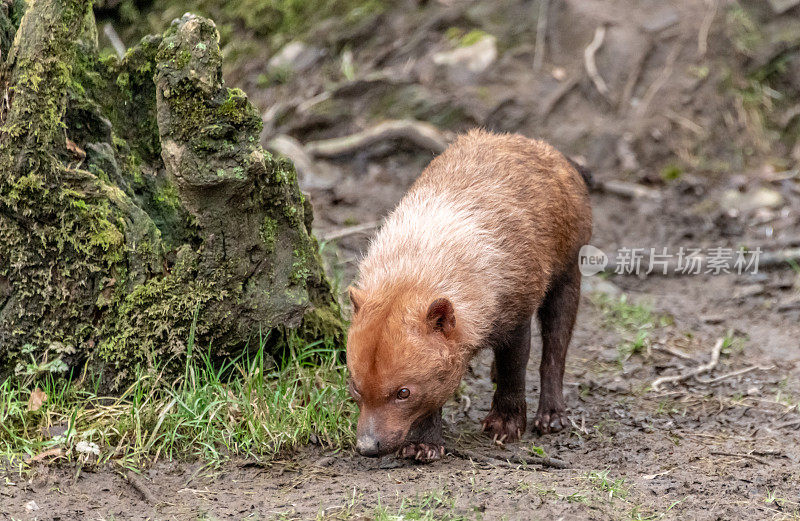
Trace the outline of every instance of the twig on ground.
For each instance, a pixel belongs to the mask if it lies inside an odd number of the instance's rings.
[[[725,374],[718,377],[707,379],[703,379],[697,378],[698,381],[703,384],[713,384],[732,377],[738,376],[757,370],[769,370],[770,368],[754,365],[749,367],[745,368]]]
[[[711,5],[702,22],[698,34],[698,43],[697,48],[699,57],[704,57],[707,51],[708,37],[711,26],[716,15],[718,4],[718,0],[710,0]]]
[[[766,461],[751,454],[743,453],[733,453],[721,451],[711,451],[710,454],[713,455],[723,456],[736,457],[750,459],[759,463],[766,466],[767,462]]]
[[[672,75],[673,69],[681,49],[683,41],[678,40],[670,51],[666,58],[664,66],[661,73],[648,88],[643,97],[641,102],[638,106],[636,111],[640,117],[646,114],[648,108],[653,99]]]
[[[433,125],[424,122],[411,120],[388,120],[360,132],[347,136],[306,143],[305,151],[312,156],[329,158],[349,155],[382,141],[400,139],[408,141],[422,148],[427,149],[437,154],[442,152],[447,146],[451,140]]]
[[[152,505],[155,505],[159,503],[158,499],[153,494],[142,478],[132,471],[128,470],[124,475],[126,480],[142,497],[145,501]]]
[[[572,76],[562,84],[548,97],[544,100],[541,106],[541,111],[540,111],[542,119],[546,119],[549,115],[566,95],[576,87],[579,83],[580,77],[577,73]]]
[[[120,59],[124,57],[126,53],[126,47],[116,31],[114,27],[111,23],[106,23],[103,28],[103,31],[106,36]]]
[[[484,455],[468,449],[454,449],[447,452],[449,452],[458,458],[471,460],[478,463],[499,466],[516,469],[520,465],[538,465],[560,469],[570,468],[568,464],[562,460],[556,458],[536,456],[532,455],[515,453],[508,457],[494,456]]]
[[[544,60],[549,6],[549,0],[540,0],[539,12],[537,22],[534,53],[533,60],[533,70],[537,73],[541,71]]]
[[[345,237],[356,234],[368,232],[380,226],[380,221],[375,221],[346,227],[338,228],[324,232],[317,232],[318,237],[322,240],[328,241]]]
[[[595,55],[602,45],[605,37],[606,29],[605,25],[601,25],[596,28],[593,40],[584,50],[584,63],[587,73],[597,89],[604,97],[608,98],[609,94],[608,86],[600,75],[598,71],[595,59]]]
[[[646,50],[637,56],[637,58],[632,67],[625,84],[619,101],[618,112],[623,113],[628,109],[635,89],[639,81],[642,72],[648,58],[655,46],[652,39],[648,37]]]
[[[712,350],[710,362],[694,368],[681,374],[661,377],[655,380],[651,384],[652,390],[659,391],[662,384],[669,383],[678,383],[705,373],[709,372],[717,366],[722,348],[724,344],[724,338],[719,338]]]

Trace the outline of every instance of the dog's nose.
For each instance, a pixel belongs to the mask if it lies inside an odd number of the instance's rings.
[[[369,457],[377,457],[380,453],[380,442],[372,436],[366,435],[357,438],[356,449],[359,454]]]

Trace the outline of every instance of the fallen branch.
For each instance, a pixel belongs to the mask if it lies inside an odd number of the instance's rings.
[[[322,240],[329,241],[345,237],[356,234],[368,232],[380,226],[380,220],[371,222],[335,229],[323,232],[317,232],[317,236]]]
[[[382,141],[402,139],[437,154],[443,152],[451,140],[434,126],[428,123],[411,120],[387,120],[363,131],[344,137],[310,142],[304,146],[307,153],[318,158],[322,157],[329,158],[349,155]]]
[[[124,475],[126,480],[141,496],[146,502],[152,505],[156,505],[159,501],[153,494],[145,483],[144,480],[132,471],[128,470]]]
[[[705,373],[709,372],[717,366],[722,348],[724,344],[724,339],[720,337],[717,341],[712,351],[710,361],[706,364],[701,365],[686,372],[676,375],[661,377],[655,380],[651,384],[652,391],[659,391],[662,384],[667,383],[678,383]]]
[[[515,453],[508,457],[492,456],[484,455],[468,449],[455,449],[448,451],[453,455],[462,459],[471,460],[478,463],[517,469],[519,465],[539,465],[552,468],[563,469],[569,468],[568,464],[562,460],[550,457],[545,457]]]
[[[584,63],[587,73],[597,89],[604,97],[608,98],[609,94],[609,90],[605,82],[598,71],[595,59],[595,55],[602,45],[604,40],[606,29],[604,25],[601,25],[596,28],[593,40],[590,43],[584,50]]]

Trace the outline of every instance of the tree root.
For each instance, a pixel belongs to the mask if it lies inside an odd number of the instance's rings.
[[[678,383],[708,372],[714,369],[717,365],[719,361],[721,351],[724,344],[724,338],[719,338],[712,350],[710,362],[694,368],[681,374],[661,377],[655,380],[651,384],[652,391],[659,391],[662,384],[669,383]]]
[[[425,122],[410,120],[387,120],[363,131],[347,136],[305,143],[305,151],[312,156],[319,158],[330,158],[350,155],[366,148],[378,142],[401,139],[413,143],[421,148],[429,150],[436,154],[442,153],[451,140],[434,126]]]

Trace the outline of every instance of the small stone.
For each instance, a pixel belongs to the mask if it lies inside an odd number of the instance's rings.
[[[303,72],[312,66],[325,54],[324,50],[309,45],[301,41],[296,40],[289,43],[283,47],[269,60],[268,65],[269,69],[286,70],[290,70],[294,72]]]
[[[486,34],[471,45],[435,54],[432,59],[434,63],[447,68],[448,78],[452,83],[473,83],[496,61],[498,54],[496,37]]]
[[[28,501],[25,505],[26,510],[30,512],[41,510],[37,503],[33,500],[30,501]]]

